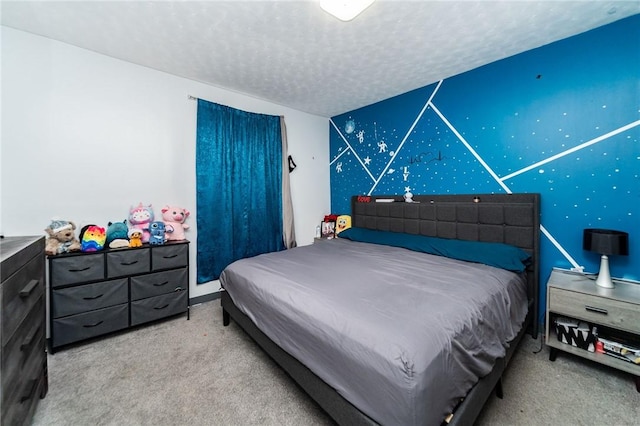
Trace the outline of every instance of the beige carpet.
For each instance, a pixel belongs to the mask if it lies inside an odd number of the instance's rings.
[[[334,424],[234,323],[223,328],[219,300],[192,307],[190,321],[183,316],[66,349],[49,356],[49,394],[39,404],[34,419],[34,425],[327,425]],[[640,418],[640,393],[636,392],[632,376],[567,355],[559,354],[555,362],[548,361],[548,349],[535,353],[541,343],[526,336],[503,380],[505,398],[500,400],[492,396],[478,421],[480,425],[634,425]]]

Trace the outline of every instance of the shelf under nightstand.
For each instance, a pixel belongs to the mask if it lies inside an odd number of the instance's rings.
[[[624,280],[614,279],[615,289],[607,289],[596,286],[595,281],[586,275],[558,268],[554,268],[547,284],[546,337],[546,343],[550,348],[550,360],[554,361],[559,350],[569,353],[630,373],[635,376],[636,389],[640,392],[640,365],[625,361],[602,353],[592,352],[559,341],[553,326],[553,320],[557,317],[564,317],[582,321],[603,330],[621,334],[640,344],[640,284]]]

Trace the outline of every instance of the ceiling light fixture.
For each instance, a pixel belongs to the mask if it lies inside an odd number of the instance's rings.
[[[320,7],[326,12],[343,21],[349,21],[353,19],[361,13],[372,4],[376,0],[320,0]]]

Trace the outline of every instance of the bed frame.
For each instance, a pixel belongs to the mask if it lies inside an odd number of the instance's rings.
[[[526,271],[529,305],[529,310],[524,326],[516,338],[511,342],[504,358],[498,359],[492,371],[475,385],[455,410],[453,416],[447,420],[450,425],[472,425],[494,389],[502,399],[501,376],[525,332],[529,332],[533,338],[537,338],[539,325],[537,319],[539,303],[539,258],[540,194],[476,194],[470,195],[437,195],[413,196],[414,203],[406,203],[401,196],[353,196],[352,201],[352,226],[370,229],[476,241],[505,243],[519,247],[531,254],[533,261]],[[347,401],[306,367],[278,346],[256,327],[254,323],[236,307],[228,294],[223,290],[221,300],[223,311],[223,325],[228,325],[231,318],[253,338],[293,379],[304,390],[340,425],[373,425],[378,424]]]

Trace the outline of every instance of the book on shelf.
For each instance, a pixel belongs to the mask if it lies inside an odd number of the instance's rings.
[[[624,342],[608,338],[598,337],[598,341],[602,343],[604,352],[605,354],[633,363],[640,365],[640,347]]]

